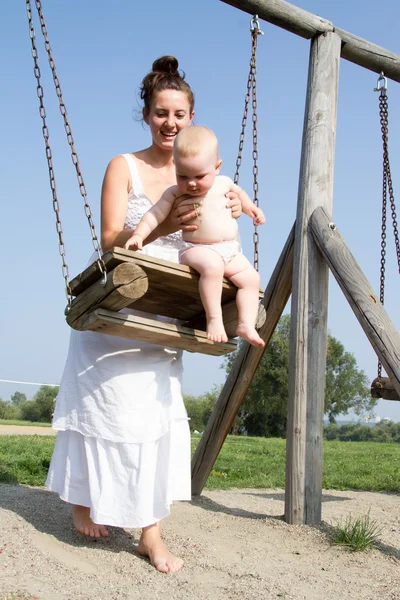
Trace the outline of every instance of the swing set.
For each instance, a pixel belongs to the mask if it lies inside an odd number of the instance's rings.
[[[282,0],[221,0],[254,16],[251,21],[252,50],[234,183],[239,177],[249,106],[252,101],[254,201],[258,205],[258,179],[256,68],[257,39],[261,32],[258,17],[311,41],[296,222],[291,231],[262,298],[257,327],[267,346],[291,293],[291,315],[285,516],[287,523],[320,523],[322,495],[322,453],[329,268],[333,274],[378,356],[378,376],[371,385],[372,397],[400,400],[400,337],[384,309],[386,253],[387,200],[389,196],[398,266],[400,271],[400,246],[388,147],[388,115],[387,78],[400,82],[400,56],[338,28],[328,21]],[[75,329],[96,331],[212,355],[223,355],[236,349],[235,333],[237,320],[235,300],[236,288],[224,279],[222,301],[225,328],[230,338],[226,344],[209,342],[205,332],[205,317],[198,292],[198,274],[191,268],[115,247],[102,255],[78,160],[47,33],[40,0],[35,1],[62,116],[97,259],[94,263],[70,282],[46,119],[30,0],[26,0],[33,59],[57,230],[68,304],[66,311],[67,322]],[[332,220],[333,172],[340,56],[379,74],[378,85],[383,152],[380,294],[378,298]],[[192,460],[192,492],[200,495],[265,350],[243,342]],[[180,316],[185,324],[176,325],[118,312],[125,307],[167,317]],[[258,229],[254,233],[254,265],[258,267]],[[389,376],[382,378],[382,366]]]

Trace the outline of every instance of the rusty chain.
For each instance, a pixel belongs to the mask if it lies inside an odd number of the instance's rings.
[[[50,183],[53,199],[53,207],[56,217],[56,228],[59,238],[59,251],[62,258],[62,267],[68,304],[69,308],[72,300],[72,294],[69,281],[69,272],[66,260],[66,254],[60,215],[60,204],[57,196],[54,170],[52,160],[52,153],[49,140],[49,132],[46,120],[46,112],[43,102],[44,91],[41,82],[41,74],[38,59],[38,53],[35,41],[36,39],[32,15],[31,0],[26,0],[26,6],[32,50],[32,55],[34,62],[34,73],[37,83],[37,92],[39,99],[39,112],[43,122],[42,131],[45,143]],[[39,17],[41,30],[45,41],[45,46],[57,96],[59,100],[59,108],[64,121],[64,128],[67,135],[67,140],[71,150],[71,156],[72,162],[75,167],[80,193],[84,201],[84,209],[91,232],[93,246],[98,256],[97,262],[105,284],[106,278],[106,268],[101,253],[101,247],[97,235],[90,206],[87,200],[87,193],[74,143],[60,84],[56,71],[56,66],[54,61],[42,10],[41,0],[35,0],[35,4]]]
[[[241,168],[246,126],[247,125],[250,97],[252,100],[252,125],[253,147],[252,158],[253,156],[253,200],[257,207],[259,206],[258,191],[258,154],[257,103],[256,88],[257,90],[256,71],[256,56],[258,35],[263,35],[259,24],[258,17],[256,14],[251,21],[250,26],[252,41],[251,56],[244,110],[242,121],[242,126],[240,135],[238,153],[236,161],[236,169],[234,177],[234,183],[238,185],[240,166]],[[257,225],[255,223],[253,236],[254,250],[254,267],[258,272],[259,268],[259,237]]]
[[[382,215],[381,238],[380,271],[380,302],[384,306],[385,292],[386,247],[387,232],[387,193],[389,192],[390,203],[397,260],[399,273],[400,273],[400,249],[399,236],[394,195],[390,165],[388,145],[388,110],[387,81],[382,72],[378,79],[378,87],[374,90],[380,92],[379,99],[379,107],[380,119],[383,147],[383,165],[382,188]],[[382,364],[378,360],[378,377],[382,376]]]

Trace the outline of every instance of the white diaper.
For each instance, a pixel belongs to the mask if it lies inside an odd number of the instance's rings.
[[[201,247],[208,248],[215,251],[221,256],[223,260],[225,265],[229,263],[237,254],[241,253],[241,249],[240,242],[236,239],[228,241],[218,242],[208,244],[202,243],[195,243],[183,241],[181,247],[179,251],[179,260],[181,263],[181,258],[185,252],[189,249],[193,247]]]

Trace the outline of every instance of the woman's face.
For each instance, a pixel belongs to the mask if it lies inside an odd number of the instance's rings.
[[[178,132],[190,125],[194,115],[194,111],[191,112],[188,98],[185,92],[167,89],[157,93],[152,101],[149,112],[143,114],[144,120],[149,126],[154,144],[163,149],[172,151],[175,138]]]

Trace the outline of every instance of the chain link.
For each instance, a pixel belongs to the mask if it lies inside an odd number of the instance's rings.
[[[75,147],[71,128],[68,120],[67,111],[63,98],[59,79],[56,72],[56,68],[42,11],[41,0],[34,0],[40,21],[41,31],[45,41],[45,46],[56,92],[59,102],[59,108],[64,121],[64,127],[71,152],[72,163],[75,167],[80,193],[84,201],[84,209],[91,233],[93,247],[98,257],[97,262],[105,284],[106,278],[106,267],[102,258],[101,249],[94,223],[92,211],[87,199],[87,192],[81,171],[78,157]],[[68,268],[65,261],[65,248],[62,236],[62,229],[59,211],[59,202],[57,198],[54,171],[51,159],[52,155],[50,146],[48,129],[46,123],[46,114],[43,102],[43,90],[40,79],[40,69],[38,63],[38,54],[35,42],[35,33],[32,16],[31,1],[26,0],[26,6],[29,24],[30,36],[32,44],[32,55],[35,63],[34,71],[37,82],[37,91],[40,102],[40,114],[44,123],[42,129],[46,147],[46,156],[48,161],[50,181],[50,185],[53,195],[53,206],[56,216],[56,226],[59,237],[59,247],[63,262],[63,273],[66,284],[66,293],[68,301],[68,306],[70,306],[72,299],[71,289],[69,283],[69,277]]]
[[[252,44],[250,64],[242,123],[241,131],[239,141],[238,155],[236,161],[236,169],[234,177],[234,183],[238,185],[240,166],[241,168],[246,126],[248,118],[248,113],[250,102],[252,98],[252,126],[253,148],[252,156],[253,158],[253,202],[259,207],[258,190],[258,149],[257,108],[257,100],[256,91],[257,87],[256,74],[256,56],[258,35],[262,34],[258,24],[257,15],[251,20],[251,28]],[[259,237],[257,225],[254,225],[253,241],[254,245],[254,267],[258,272],[259,268]]]
[[[379,107],[380,119],[383,147],[383,166],[382,189],[382,215],[381,238],[380,269],[380,302],[384,306],[385,290],[385,280],[387,233],[387,191],[389,193],[395,245],[399,274],[400,272],[400,249],[399,236],[393,187],[391,173],[388,146],[388,102],[386,86],[376,89],[380,92],[379,101]],[[378,377],[382,376],[382,364],[378,360]]]
[[[56,218],[56,228],[59,240],[59,250],[62,260],[62,272],[65,283],[65,290],[68,306],[70,306],[72,297],[69,279],[69,270],[66,261],[66,251],[63,236],[62,225],[60,215],[60,205],[57,195],[55,178],[52,157],[52,153],[49,141],[49,132],[46,120],[46,111],[43,102],[44,92],[41,83],[41,74],[38,62],[38,53],[35,41],[35,32],[33,23],[31,5],[30,0],[26,0],[26,6],[32,50],[32,55],[34,63],[34,73],[37,83],[37,93],[39,100],[39,113],[42,120],[42,131],[45,144],[47,162],[48,166],[50,185],[53,201],[53,208]]]

